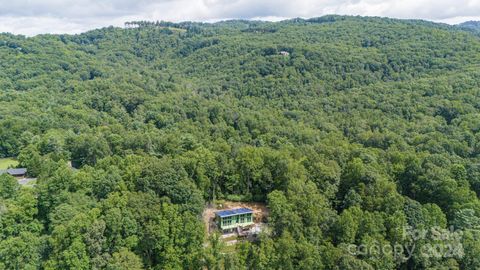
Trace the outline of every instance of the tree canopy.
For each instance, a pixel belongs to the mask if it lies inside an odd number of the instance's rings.
[[[480,37],[471,30],[423,21],[341,16],[327,16],[305,20],[294,19],[276,23],[238,20],[212,23],[129,22],[126,28],[103,28],[76,35],[39,35],[31,38],[0,33],[0,157],[16,157],[32,177],[38,177],[35,187],[20,187],[12,176],[0,175],[0,269],[476,269],[480,268],[480,198]],[[237,244],[233,253],[224,253],[218,235],[207,238],[200,214],[206,203],[219,199],[265,202],[271,212],[268,221],[272,233],[261,235],[258,242]],[[351,246],[411,246],[404,228],[446,230],[451,226],[464,232],[460,242],[464,252],[450,256],[425,256],[417,249],[413,254],[388,252],[351,253]],[[425,238],[414,242],[418,248],[439,243],[436,239]]]

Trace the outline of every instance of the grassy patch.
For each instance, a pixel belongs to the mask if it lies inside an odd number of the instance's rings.
[[[3,158],[1,159],[0,160],[0,169],[8,169],[10,167],[14,167],[18,165],[18,161],[12,158]]]
[[[228,246],[226,245],[221,248],[221,252],[227,254],[236,253],[236,245],[230,245]]]
[[[235,240],[239,239],[238,238],[236,235],[232,235],[232,236],[224,238],[221,239],[225,242]]]

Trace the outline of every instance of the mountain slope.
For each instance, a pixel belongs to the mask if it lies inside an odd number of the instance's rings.
[[[480,30],[480,21],[466,21],[468,22],[464,22],[458,25],[459,26],[463,28],[467,28],[475,30]]]
[[[5,268],[62,269],[142,269],[199,269],[203,267],[267,269],[426,269],[451,268],[476,269],[480,249],[473,229],[480,225],[480,157],[480,39],[470,32],[451,26],[422,21],[340,16],[327,16],[308,20],[296,19],[280,22],[227,21],[213,24],[132,22],[125,28],[104,28],[77,35],[42,35],[30,38],[0,34],[0,157],[16,157],[38,181],[34,189],[10,187],[11,181],[1,181],[0,196],[12,215],[0,221],[0,259]],[[259,242],[237,245],[234,252],[226,254],[214,236],[207,240],[199,217],[205,203],[221,199],[267,202],[270,212],[271,235],[262,236]],[[390,253],[352,254],[351,246],[419,248],[440,245],[461,245],[465,253],[452,256],[427,256],[419,250],[405,260]],[[465,236],[458,242],[439,242],[431,238],[415,241],[402,233],[405,228],[427,230],[449,226],[462,230]],[[20,241],[24,244],[21,257],[11,247]],[[64,164],[69,160],[77,170],[72,170]]]

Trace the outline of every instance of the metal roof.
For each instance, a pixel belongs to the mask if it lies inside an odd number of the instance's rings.
[[[17,168],[19,169],[14,169],[0,170],[0,174],[9,173],[7,174],[14,175],[25,175],[27,173],[27,169],[25,168]]]
[[[233,209],[217,211],[216,214],[217,216],[221,217],[225,217],[238,215],[243,214],[253,213],[253,210],[252,210],[248,208],[239,208],[237,209]]]

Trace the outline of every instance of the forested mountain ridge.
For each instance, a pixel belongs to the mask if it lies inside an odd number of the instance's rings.
[[[464,22],[458,25],[459,26],[463,28],[467,28],[475,30],[480,30],[480,21],[466,21],[468,22]]]
[[[382,18],[327,16],[308,20],[296,19],[276,23],[245,21],[229,21],[212,24],[135,22],[127,28],[104,28],[77,35],[41,35],[29,38],[7,34],[0,34],[0,157],[17,157],[21,167],[27,167],[31,176],[38,178],[35,188],[21,188],[6,175],[0,176],[0,269],[179,269],[431,269],[479,269],[480,247],[476,230],[480,225],[480,37],[456,27],[422,21],[407,21]],[[207,247],[200,216],[205,203],[216,199],[265,201],[270,209],[271,235],[264,235],[259,242],[238,244],[233,252],[224,254],[214,238]],[[411,240],[402,230],[408,227],[420,230],[453,226],[464,233],[458,243],[464,253],[447,256],[425,256],[421,248],[440,243],[434,239]],[[351,246],[416,246],[414,254],[385,252],[352,255]],[[72,160],[74,171],[65,164]]]

